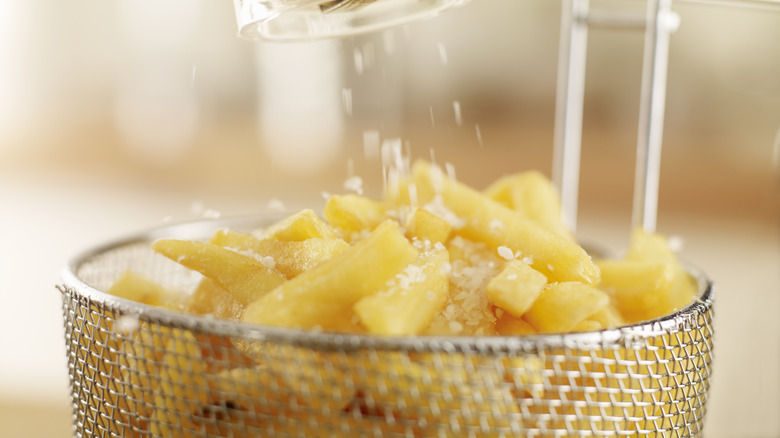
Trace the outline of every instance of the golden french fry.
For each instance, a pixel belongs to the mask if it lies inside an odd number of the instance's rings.
[[[672,264],[668,262],[642,261],[631,260],[605,260],[597,262],[602,274],[602,281],[599,287],[611,294],[619,311],[628,322],[635,322],[650,319],[665,314],[669,306],[669,292],[673,280],[674,270]]]
[[[672,282],[668,296],[668,305],[658,316],[677,310],[689,304],[698,291],[697,281],[690,275],[680,262],[676,254],[671,247],[668,240],[664,235],[657,233],[648,233],[639,228],[633,232],[625,258],[630,260],[669,262],[673,265]]]
[[[614,328],[622,326],[626,323],[619,310],[611,303],[588,317],[589,320],[596,321],[604,328]]]
[[[155,409],[149,425],[150,432],[166,436],[170,436],[174,433],[192,437],[199,428],[193,423],[190,414],[199,406],[207,403],[207,370],[201,354],[201,348],[195,335],[190,331],[178,329],[173,329],[170,336],[165,343],[165,353],[159,369],[160,376],[159,385],[154,395]]]
[[[420,240],[427,240],[433,243],[439,242],[446,243],[452,231],[452,225],[447,221],[424,209],[416,208],[410,216],[406,224],[407,236],[411,239],[416,238]]]
[[[382,202],[366,197],[354,194],[332,195],[325,204],[323,215],[329,224],[342,232],[347,238],[351,240],[352,234],[372,230],[386,219],[387,206]]]
[[[263,233],[264,238],[275,240],[288,241],[302,241],[313,238],[326,239],[339,239],[338,233],[326,223],[311,209],[304,209],[266,228]]]
[[[244,321],[253,323],[292,327],[310,328],[319,327],[325,329],[334,327],[334,319],[360,299],[377,291],[391,278],[417,257],[417,252],[400,231],[396,222],[386,221],[377,227],[367,238],[308,271],[303,273],[283,284],[278,288],[248,305],[243,317]]]
[[[117,279],[107,291],[110,294],[140,303],[174,309],[181,309],[183,306],[183,294],[169,289],[133,271],[126,271]]]
[[[255,300],[286,281],[285,277],[275,270],[266,266],[259,259],[206,242],[169,239],[156,240],[152,245],[152,249],[173,260],[210,278],[220,286],[232,294],[241,304],[245,305]]]
[[[404,335],[419,334],[428,326],[435,315],[440,311],[447,299],[449,282],[446,267],[449,262],[449,254],[443,247],[421,255],[394,278],[390,284],[379,292],[361,299],[355,304],[354,309],[364,326],[368,328],[369,333],[387,335]]]
[[[292,278],[303,272],[311,269],[334,255],[347,249],[350,245],[340,238],[314,238],[292,241],[265,239],[261,239],[250,233],[244,233],[228,230],[221,230],[214,235],[209,242],[219,246],[240,251],[251,251],[260,258],[265,258],[266,262],[270,264],[287,278]]]
[[[511,260],[506,263],[502,271],[489,282],[486,289],[487,296],[494,304],[518,319],[526,312],[541,293],[548,280],[545,276],[525,263],[517,260]]]
[[[518,336],[536,334],[537,330],[527,322],[520,318],[516,318],[507,312],[503,312],[497,319],[495,327],[497,334],[505,336]]]
[[[212,315],[218,318],[229,319],[239,319],[243,312],[244,306],[229,292],[215,283],[211,278],[203,278],[189,299],[188,308],[188,312],[198,315]]]
[[[545,228],[573,241],[573,236],[563,223],[561,217],[561,201],[557,190],[549,179],[540,172],[532,170],[503,177],[497,180],[483,191],[485,195],[521,213],[526,217],[539,224]]]
[[[463,219],[463,226],[455,229],[455,233],[471,239],[484,242],[494,249],[504,245],[513,251],[521,251],[523,257],[530,257],[533,267],[544,274],[551,281],[577,281],[596,285],[599,281],[599,270],[585,250],[575,243],[540,226],[520,214],[465,185],[449,179],[440,169],[418,160],[412,170],[419,200],[422,204],[441,203],[459,217]]]
[[[524,316],[524,319],[541,332],[551,332],[562,333],[569,332],[582,321],[608,305],[609,297],[606,293],[591,286],[576,282],[566,282],[548,285]]]

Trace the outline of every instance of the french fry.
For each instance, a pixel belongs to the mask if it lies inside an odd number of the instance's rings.
[[[415,238],[422,240],[427,240],[433,243],[439,242],[446,243],[453,229],[452,225],[447,221],[424,209],[416,208],[410,216],[406,224],[407,235],[410,239]]]
[[[286,281],[285,277],[273,269],[266,266],[260,261],[255,258],[206,242],[169,239],[156,240],[152,245],[152,249],[173,260],[210,278],[220,286],[229,292],[243,305],[250,303]]]
[[[110,294],[140,303],[174,309],[181,309],[183,306],[183,294],[164,287],[157,283],[133,271],[126,271],[117,279],[107,291]]]
[[[520,214],[465,185],[449,179],[440,169],[418,160],[414,165],[412,170],[418,196],[421,204],[440,202],[455,214],[465,220],[462,228],[456,229],[455,233],[471,239],[484,242],[493,248],[505,246],[514,251],[522,251],[522,256],[531,258],[533,267],[544,274],[551,281],[578,281],[589,284],[599,284],[599,270],[585,250],[575,243],[540,226]]]
[[[537,330],[527,322],[520,318],[516,318],[507,312],[503,312],[497,319],[495,327],[497,334],[505,336],[518,336],[536,334]]]
[[[209,278],[203,278],[189,299],[188,308],[188,312],[198,315],[212,315],[218,318],[238,320],[242,314],[244,309],[243,304],[236,299],[232,294],[218,285]]]
[[[291,241],[267,239],[261,239],[250,233],[244,233],[228,230],[221,230],[216,233],[209,242],[220,246],[240,251],[250,251],[260,257],[270,257],[275,269],[289,279],[309,270],[324,261],[348,248],[349,244],[340,238],[313,238]]]
[[[500,178],[483,191],[485,195],[519,212],[524,216],[545,228],[570,240],[574,240],[573,236],[563,223],[561,217],[561,201],[556,189],[548,178],[538,171],[527,171]]]
[[[325,239],[339,239],[338,233],[326,223],[311,209],[304,209],[280,221],[273,224],[264,230],[263,234],[264,238],[275,240],[288,241],[302,241],[314,238]]]
[[[414,359],[404,352],[384,352],[364,364],[372,372],[357,375],[357,382],[363,390],[366,405],[386,411],[412,412],[427,424],[439,430],[431,430],[432,436],[458,436],[458,429],[452,429],[453,425],[465,429],[481,429],[479,436],[493,437],[510,436],[511,427],[519,428],[522,423],[519,408],[507,382],[503,363],[456,355],[447,355],[446,361],[435,357],[438,353],[424,354]]]
[[[387,287],[375,294],[363,298],[355,304],[354,309],[364,326],[368,328],[369,333],[385,335],[408,335],[419,334],[429,325],[435,314],[439,312],[447,300],[449,282],[446,267],[449,262],[449,256],[447,250],[443,248],[421,254],[416,260],[394,278]]]
[[[669,296],[674,274],[674,269],[672,263],[664,262],[629,260],[603,260],[597,262],[602,274],[602,280],[600,287],[611,294],[619,311],[628,322],[636,322],[663,315],[669,306]]]
[[[553,284],[548,286],[525,314],[524,319],[541,332],[565,333],[570,331],[582,321],[608,305],[610,297],[604,292],[591,286],[576,282],[565,282]]]
[[[671,263],[673,271],[667,307],[660,310],[659,316],[681,308],[690,303],[698,290],[698,285],[696,281],[681,264],[676,254],[672,249],[667,238],[663,235],[658,233],[648,233],[639,228],[633,231],[625,259],[629,260],[662,261]]]
[[[525,263],[517,260],[511,260],[506,263],[502,271],[489,282],[486,288],[487,297],[496,305],[516,318],[520,318],[526,312],[541,293],[548,280],[545,276]]]
[[[381,224],[365,239],[312,269],[297,276],[266,295],[249,304],[243,316],[244,321],[252,323],[304,328],[319,327],[325,329],[334,327],[334,319],[360,299],[377,291],[391,278],[417,257],[417,252],[401,233],[397,223],[387,220]]]
[[[374,200],[367,197],[354,194],[332,195],[326,203],[323,212],[324,217],[330,225],[341,231],[348,240],[352,238],[352,234],[372,230],[386,219],[387,206],[383,202]]]
[[[170,437],[174,432],[188,436],[193,436],[198,427],[192,422],[190,415],[199,405],[207,404],[207,370],[201,355],[201,350],[195,335],[189,331],[175,328],[165,344],[165,352],[159,371],[160,375],[159,386],[154,396],[155,408],[149,427],[150,432]]]

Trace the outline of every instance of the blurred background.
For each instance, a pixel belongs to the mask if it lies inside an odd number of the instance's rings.
[[[60,273],[71,257],[92,246],[167,223],[205,217],[250,215],[324,205],[323,193],[343,193],[346,178],[360,176],[367,195],[381,190],[380,144],[399,138],[413,155],[453,164],[459,179],[480,188],[507,173],[534,168],[551,175],[560,2],[545,0],[480,0],[432,19],[369,35],[308,43],[253,43],[238,38],[233,5],[227,0],[0,0],[0,298],[5,304],[0,307],[0,436],[52,437],[70,435],[69,395],[59,292]],[[709,437],[780,437],[780,160],[780,7],[741,7],[709,1],[677,1],[674,8],[681,18],[681,28],[672,36],[658,226],[660,231],[683,240],[682,256],[711,276],[717,287],[716,360],[706,431]],[[581,239],[619,250],[629,238],[643,40],[643,32],[598,28],[589,37],[578,233]],[[592,9],[643,12],[643,1],[591,1]]]

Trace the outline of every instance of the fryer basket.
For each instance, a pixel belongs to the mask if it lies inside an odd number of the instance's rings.
[[[700,289],[693,303],[669,316],[620,328],[584,333],[514,337],[389,337],[328,333],[259,326],[182,313],[125,300],[103,292],[128,268],[173,289],[191,291],[202,277],[153,252],[148,245],[158,237],[205,238],[221,228],[252,230],[272,222],[268,217],[205,221],[169,226],[96,249],[74,259],[64,271],[61,291],[75,436],[290,437],[446,437],[581,436],[701,436],[708,397],[713,354],[713,289],[709,279],[691,267]]]

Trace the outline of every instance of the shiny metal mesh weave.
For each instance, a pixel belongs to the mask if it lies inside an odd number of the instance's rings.
[[[619,329],[589,333],[519,337],[445,338],[381,338],[357,335],[330,334],[254,326],[182,314],[113,297],[103,292],[129,267],[168,286],[191,290],[200,278],[147,248],[154,237],[184,235],[226,225],[215,223],[164,230],[90,252],[72,262],[61,286],[75,436],[290,437],[471,437],[546,436],[700,436],[707,404],[713,345],[712,285],[700,276],[701,293],[694,303],[669,317]]]

